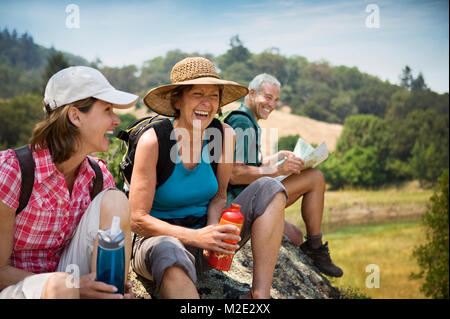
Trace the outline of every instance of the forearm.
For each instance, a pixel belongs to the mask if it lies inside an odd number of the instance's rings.
[[[208,206],[207,226],[208,225],[218,224],[223,210],[226,206],[227,201],[225,197],[214,197],[210,202]]]
[[[184,243],[188,243],[192,241],[190,238],[192,235],[192,230],[188,228],[179,226],[173,225],[162,220],[151,216],[147,213],[148,214],[138,214],[141,216],[132,218],[132,232],[137,234],[146,238],[160,236],[169,236],[174,237],[178,239]],[[132,214],[132,215],[136,216],[136,213]]]
[[[235,185],[239,185],[243,184],[246,185],[250,184],[254,181],[261,177],[276,177],[280,175],[277,165],[259,166],[260,167],[253,166],[249,166],[242,163],[234,163],[232,173],[230,180],[230,184]]]

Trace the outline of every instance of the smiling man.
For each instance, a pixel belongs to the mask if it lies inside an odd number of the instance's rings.
[[[281,86],[278,80],[269,74],[260,74],[249,83],[249,93],[237,111],[233,111],[225,118],[224,122],[230,125],[236,132],[235,160],[228,190],[228,202],[230,202],[248,185],[259,178],[265,176],[272,177],[287,176],[282,182],[286,189],[289,196],[286,207],[290,206],[303,197],[301,207],[301,214],[306,226],[306,240],[303,244],[303,234],[297,227],[285,221],[284,234],[306,254],[310,257],[321,272],[329,276],[338,277],[343,276],[343,271],[332,262],[328,249],[328,243],[322,244],[321,226],[324,204],[325,182],[323,175],[318,169],[313,168],[302,170],[304,163],[302,159],[295,157],[293,152],[282,150],[271,157],[263,160],[260,148],[260,128],[257,122],[262,119],[267,119],[276,107]],[[286,159],[281,164],[277,164],[281,159]]]

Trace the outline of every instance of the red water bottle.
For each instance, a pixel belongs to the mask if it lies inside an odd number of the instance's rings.
[[[223,211],[220,220],[219,225],[224,225],[229,224],[237,226],[239,228],[239,232],[234,234],[240,235],[244,221],[244,215],[240,211],[241,206],[237,204],[231,204],[231,207]],[[224,254],[215,252],[211,252],[208,262],[210,266],[219,270],[226,271],[230,269],[234,254]],[[232,244],[237,244],[237,241],[227,240],[223,241]]]

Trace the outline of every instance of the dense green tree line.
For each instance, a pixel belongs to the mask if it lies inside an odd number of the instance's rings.
[[[215,63],[221,76],[245,85],[258,73],[265,72],[275,75],[281,81],[280,103],[289,105],[294,113],[325,121],[344,124],[344,130],[338,142],[336,152],[320,166],[330,184],[337,188],[345,185],[366,186],[376,186],[383,183],[401,180],[418,179],[424,184],[434,183],[448,165],[449,155],[448,145],[449,141],[449,94],[439,94],[428,89],[423,74],[414,77],[412,68],[406,66],[401,70],[398,85],[382,81],[376,77],[360,72],[356,67],[332,66],[326,61],[311,62],[301,56],[282,56],[277,48],[271,48],[257,54],[249,51],[237,35],[230,38],[229,49],[222,55],[201,54]],[[168,83],[171,69],[176,62],[188,56],[196,56],[200,53],[187,53],[180,50],[172,50],[161,56],[145,61],[142,66],[130,65],[119,68],[104,66],[99,59],[90,63],[79,57],[38,46],[28,34],[18,35],[5,29],[0,35],[0,105],[2,112],[0,127],[0,144],[2,148],[15,147],[26,142],[26,137],[31,134],[32,123],[42,116],[41,103],[44,85],[52,74],[69,65],[82,64],[99,68],[116,88],[136,93],[142,97],[151,88]],[[279,143],[281,148],[288,148],[295,143],[296,138],[287,137]]]
[[[42,87],[42,80],[47,62],[50,57],[58,53],[53,47],[49,49],[36,44],[31,36],[27,32],[19,36],[15,30],[11,32],[5,28],[0,34],[0,99],[13,97],[19,94],[30,93],[43,94]],[[88,61],[81,57],[68,53],[61,53],[70,65],[89,65]]]

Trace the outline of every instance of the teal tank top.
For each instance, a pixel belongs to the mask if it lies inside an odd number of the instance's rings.
[[[202,217],[206,215],[207,211],[207,207],[211,198],[217,193],[218,187],[218,183],[215,175],[209,162],[208,148],[205,140],[203,144],[202,155],[199,163],[194,169],[190,170],[186,169],[181,161],[178,150],[178,143],[176,143],[177,151],[177,160],[172,173],[164,183],[156,189],[150,215],[160,219],[165,219],[184,218],[188,216]]]

